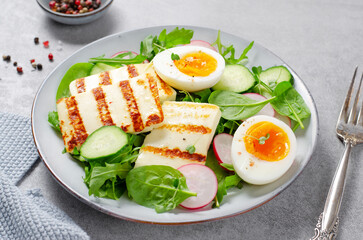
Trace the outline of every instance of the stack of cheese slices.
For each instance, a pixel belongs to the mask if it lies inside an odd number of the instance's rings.
[[[69,87],[72,96],[57,100],[57,108],[63,140],[67,151],[72,153],[75,148],[79,148],[90,134],[99,128],[106,125],[114,125],[118,126],[128,133],[135,134],[145,132],[151,132],[146,137],[135,167],[146,165],[167,165],[176,168],[189,163],[205,164],[207,152],[221,115],[219,108],[213,104],[184,102],[175,102],[176,91],[157,76],[152,64],[135,64],[83,78],[74,80]],[[193,146],[193,151],[187,150],[189,146]]]

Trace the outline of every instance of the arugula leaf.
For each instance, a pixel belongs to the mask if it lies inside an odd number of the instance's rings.
[[[126,183],[129,195],[137,203],[146,207],[153,208],[158,213],[166,212],[173,209],[186,199],[192,196],[196,196],[196,193],[190,192],[187,186],[185,177],[177,170],[169,166],[155,165],[148,166],[144,166],[132,169],[126,177]]]
[[[94,65],[90,63],[76,63],[70,67],[66,73],[63,77],[58,87],[57,93],[56,96],[56,100],[57,100],[64,97],[68,97],[70,96],[69,85],[73,80],[80,78],[86,77],[90,75],[90,72]]]
[[[233,45],[226,46],[221,43],[220,35],[220,31],[218,31],[217,39],[216,40],[212,45],[217,45],[218,52],[220,53],[225,60],[227,64],[241,64],[242,61],[246,59],[248,59],[247,54],[250,51],[254,44],[254,41],[251,42],[243,51],[241,55],[237,58],[235,58],[235,49]]]
[[[154,47],[154,43],[158,41],[156,36],[149,35],[141,42],[140,47],[140,54],[144,56],[150,61],[152,60],[152,59],[156,54]],[[156,50],[157,52],[157,49]]]
[[[266,104],[274,100],[275,97],[262,101],[258,102],[247,97],[243,95],[229,91],[224,91],[218,90],[213,92],[212,93],[207,101],[210,103],[219,106],[222,113],[222,118],[229,120],[239,120],[248,118],[254,115],[260,111]]]
[[[190,30],[182,28],[180,29],[177,27],[167,34],[165,29],[160,33],[158,37],[151,35],[147,36],[140,44],[140,54],[146,57],[150,62],[154,57],[155,55],[164,50],[170,48],[174,47],[181,44],[188,44],[192,38],[194,33],[193,30]]]
[[[214,154],[213,149],[208,150],[206,165],[207,166],[213,170],[216,175],[218,182],[218,188],[213,207],[219,207],[225,195],[227,195],[227,190],[235,186],[239,188],[243,187],[242,186],[242,180],[236,175],[231,175],[224,170],[219,164]]]
[[[105,166],[95,166],[90,173],[90,175],[87,181],[89,188],[89,195],[93,195],[97,197],[101,196],[100,195],[99,191],[102,186],[104,185],[107,180],[111,180],[112,184],[112,189],[114,189],[117,177],[121,179],[125,179],[128,173],[132,168],[132,166],[128,163],[118,163],[110,164],[106,163]]]
[[[144,62],[147,58],[146,56],[141,55],[137,55],[133,57],[127,58],[122,58],[122,56],[131,56],[126,53],[125,54],[127,55],[122,55],[122,54],[116,57],[112,58],[104,58],[104,56],[103,56],[92,58],[89,59],[89,63],[100,63],[109,64],[112,66],[116,67],[120,67],[124,65],[135,64],[139,64]]]
[[[50,123],[50,124],[56,131],[60,133],[61,132],[60,129],[60,125],[59,121],[58,112],[56,111],[50,111],[52,112],[48,112],[48,123]]]

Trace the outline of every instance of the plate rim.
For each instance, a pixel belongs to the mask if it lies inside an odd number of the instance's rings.
[[[253,42],[261,48],[280,60],[293,74],[299,78],[299,81],[305,89],[312,103],[313,109],[309,110],[315,113],[310,116],[316,116],[314,120],[316,123],[315,129],[313,129],[316,133],[313,137],[313,144],[311,150],[308,154],[307,160],[303,167],[299,170],[295,176],[287,181],[284,185],[279,187],[276,194],[261,202],[245,210],[222,216],[219,216],[201,220],[195,220],[180,222],[177,221],[173,222],[161,222],[136,219],[120,215],[109,210],[103,207],[99,204],[89,200],[78,193],[71,187],[64,183],[60,178],[51,168],[43,156],[36,137],[34,121],[35,109],[38,97],[43,87],[50,77],[59,67],[81,51],[91,45],[119,35],[121,35],[137,31],[149,30],[155,28],[170,28],[175,27],[198,30],[199,29],[211,31],[218,31],[217,29],[206,27],[191,25],[159,25],[155,26],[146,27],[123,31],[105,36],[89,43],[80,48],[74,52],[57,65],[45,78],[40,85],[34,98],[31,111],[31,127],[33,139],[38,153],[44,164],[55,180],[59,184],[68,192],[82,202],[101,212],[119,219],[141,223],[164,225],[186,225],[207,222],[228,218],[243,214],[253,210],[267,203],[276,197],[289,187],[300,175],[305,169],[311,160],[317,146],[317,141],[320,131],[319,117],[315,101],[310,91],[303,80],[288,64],[272,51],[255,41]],[[249,41],[249,40],[234,34],[222,30],[221,33],[225,33],[238,38]]]

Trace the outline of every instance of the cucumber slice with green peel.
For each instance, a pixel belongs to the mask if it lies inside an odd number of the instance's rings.
[[[214,90],[224,90],[231,91],[239,93],[244,92],[248,90],[254,86],[256,81],[253,75],[250,71],[249,69],[242,65],[234,64],[236,65],[226,65],[222,76],[218,83],[211,88]]]
[[[288,81],[293,85],[294,81],[293,77],[287,68],[283,66],[274,66],[262,71],[259,77],[262,82],[263,82],[269,87],[273,90],[279,82]],[[263,86],[259,84],[252,91],[260,94],[266,97],[271,97],[271,94],[269,90],[268,90]]]
[[[265,84],[273,89],[274,89],[277,84],[283,81],[289,81],[292,85],[293,83],[293,77],[287,68],[283,66],[276,66],[267,69],[261,72],[260,76],[260,80],[264,82]]]
[[[118,68],[107,64],[101,63],[96,63],[91,70],[90,75],[92,75],[107,71],[112,70]]]
[[[129,141],[128,136],[122,129],[116,126],[103,126],[95,131],[90,135],[88,137],[81,147],[80,150],[80,155],[88,160],[101,160],[106,158],[110,158],[119,154],[123,149],[123,147],[127,145]]]

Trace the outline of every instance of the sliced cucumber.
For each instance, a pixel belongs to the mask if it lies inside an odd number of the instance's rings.
[[[81,147],[80,152],[81,156],[88,160],[100,160],[106,158],[110,158],[116,155],[121,152],[124,146],[128,144],[129,139],[127,134],[120,128],[116,126],[103,126],[95,131],[90,135],[88,137]]]
[[[255,85],[255,80],[252,74],[249,69],[242,65],[238,65],[237,64],[233,65],[226,65],[222,76],[218,83],[211,88],[214,90],[224,90],[236,92],[238,93],[247,91]]]
[[[267,85],[273,89],[274,89],[277,84],[283,81],[289,81],[292,85],[293,83],[293,78],[291,74],[287,68],[283,66],[276,66],[267,69],[261,72],[260,76],[260,80],[267,84]]]
[[[96,63],[91,70],[90,75],[92,75],[107,71],[112,70],[118,68],[107,64],[101,63]]]
[[[283,66],[275,66],[267,69],[261,72],[260,76],[259,76],[261,81],[262,81],[273,90],[276,86],[279,83],[285,81],[289,81],[292,85],[294,81],[293,77],[287,68]],[[262,85],[258,84],[254,89],[253,91],[262,95],[266,97],[271,97],[270,91],[269,91],[264,87]]]

